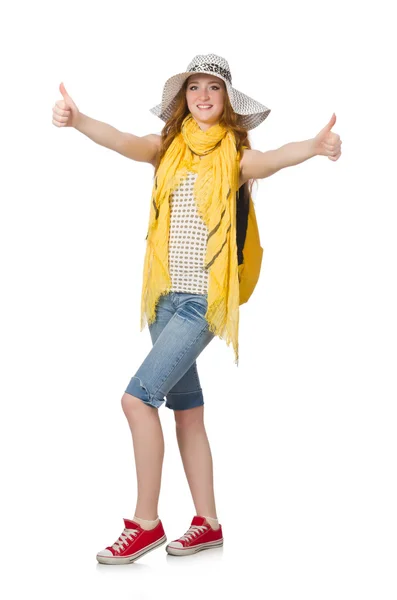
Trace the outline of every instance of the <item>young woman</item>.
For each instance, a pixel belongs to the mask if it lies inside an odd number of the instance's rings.
[[[196,512],[190,526],[184,535],[167,545],[167,553],[183,555],[223,545],[222,526],[218,523],[214,494],[212,457],[203,419],[204,401],[197,370],[196,358],[216,335],[232,344],[238,365],[238,327],[239,305],[248,300],[259,276],[262,254],[250,190],[253,180],[265,178],[285,167],[298,164],[316,155],[323,155],[336,162],[341,154],[341,137],[331,131],[336,119],[334,114],[329,123],[312,139],[287,144],[276,150],[263,152],[251,149],[247,132],[265,120],[271,110],[234,88],[228,63],[220,56],[210,54],[195,56],[185,71],[170,78],[165,83],[161,103],[150,110],[166,122],[161,135],[151,134],[141,137],[121,132],[107,124],[92,119],[80,112],[62,83],[59,87],[63,97],[53,108],[53,124],[59,127],[70,125],[96,142],[134,160],[151,163],[155,169],[144,265],[141,305],[141,331],[147,321],[153,347],[127,386],[121,401],[132,434],[137,477],[137,502],[133,519],[124,519],[124,530],[115,543],[97,554],[97,561],[106,564],[127,564],[166,542],[166,536],[157,512],[164,452],[164,439],[157,409],[163,404],[174,411],[178,444]]]

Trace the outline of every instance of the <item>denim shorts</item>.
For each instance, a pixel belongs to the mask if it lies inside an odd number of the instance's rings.
[[[166,399],[166,407],[175,410],[183,410],[203,405],[203,394],[197,371],[196,358],[215,336],[209,329],[205,316],[207,309],[207,294],[199,294],[176,292],[172,292],[161,296],[156,308],[156,320],[148,326],[152,340],[153,346],[141,365],[130,381],[125,392],[139,398],[145,403],[154,408],[159,408]]]

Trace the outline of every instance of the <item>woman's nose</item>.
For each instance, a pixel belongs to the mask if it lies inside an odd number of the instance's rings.
[[[209,97],[209,93],[207,91],[203,91],[200,96],[200,100],[204,101],[208,101]]]

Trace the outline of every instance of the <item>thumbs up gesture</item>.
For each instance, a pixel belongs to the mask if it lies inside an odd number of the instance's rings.
[[[52,122],[55,126],[60,127],[75,127],[80,114],[79,110],[74,102],[67,92],[63,83],[60,83],[59,89],[64,99],[56,101],[53,107],[53,113]]]
[[[336,116],[334,112],[328,124],[315,136],[313,142],[316,155],[322,155],[327,156],[330,160],[334,161],[338,160],[341,155],[341,146],[342,142],[339,135],[336,133],[331,131],[336,121]]]

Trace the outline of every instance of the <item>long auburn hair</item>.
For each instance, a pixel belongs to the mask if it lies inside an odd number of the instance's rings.
[[[167,150],[175,137],[181,130],[181,126],[184,119],[190,111],[187,104],[186,93],[189,78],[187,78],[175,98],[175,107],[171,116],[167,121],[162,130],[161,135],[162,140],[160,150],[155,167],[154,178],[156,174],[161,161]],[[247,130],[239,124],[239,116],[232,108],[227,91],[225,89],[223,113],[220,118],[219,123],[223,125],[234,132],[236,141],[237,151],[241,150],[243,145],[251,149],[251,146]],[[241,186],[240,191],[243,192],[242,196],[246,198],[252,193],[253,183],[257,180],[251,179]]]

